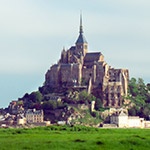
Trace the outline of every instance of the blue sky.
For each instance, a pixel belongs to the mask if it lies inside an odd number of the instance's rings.
[[[11,100],[15,100],[19,97],[21,97],[28,92],[35,91],[43,84],[46,72],[52,64],[56,64],[59,59],[63,45],[67,49],[74,44],[78,36],[79,28],[79,21],[80,9],[83,13],[84,34],[88,42],[90,52],[99,51],[103,53],[106,62],[113,67],[118,68],[127,68],[130,72],[130,77],[140,77],[144,79],[146,83],[149,82],[150,72],[149,66],[150,64],[150,41],[149,43],[150,35],[150,0],[79,0],[52,0],[0,0],[0,107],[6,107]]]

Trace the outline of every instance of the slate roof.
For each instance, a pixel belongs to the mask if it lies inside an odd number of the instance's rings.
[[[118,115],[120,116],[127,116],[129,115],[125,114],[122,110],[120,114]]]
[[[82,21],[82,14],[80,14],[80,27],[79,36],[76,42],[76,44],[80,44],[87,43],[87,42],[83,34],[83,30]]]
[[[84,33],[80,33],[78,39],[77,38],[76,44],[80,44],[87,43],[87,42],[83,34]]]
[[[72,51],[73,51],[77,48],[74,46],[73,46],[69,49]]]
[[[98,61],[100,57],[102,54],[100,52],[96,52],[94,53],[86,53],[84,60],[84,62],[91,62]]]
[[[42,110],[40,110],[28,109],[26,112],[26,114],[34,114],[38,115],[42,114]]]

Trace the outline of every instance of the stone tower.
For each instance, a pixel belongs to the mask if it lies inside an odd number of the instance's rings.
[[[84,57],[88,51],[88,44],[83,34],[83,30],[82,19],[82,14],[80,14],[80,23],[79,36],[76,42],[76,52],[82,54]]]

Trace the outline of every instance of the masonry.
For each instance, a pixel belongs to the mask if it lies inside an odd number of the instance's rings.
[[[106,108],[106,106],[113,107],[119,107],[123,104],[123,100],[122,96],[126,96],[127,94],[127,90],[129,78],[129,71],[126,69],[115,69],[110,66],[104,61],[104,57],[102,53],[100,52],[88,52],[88,44],[83,34],[82,16],[80,16],[80,26],[79,35],[75,44],[75,46],[71,46],[71,48],[67,50],[63,48],[59,62],[51,67],[48,71],[47,71],[45,79],[46,77],[45,87],[57,88],[60,87],[71,87],[76,86],[80,87],[84,84],[88,86],[89,80],[93,81],[91,82],[91,93],[94,89],[98,89],[102,91],[103,99],[102,97],[103,104]]]

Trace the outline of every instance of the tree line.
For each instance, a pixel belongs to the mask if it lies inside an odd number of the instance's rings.
[[[129,111],[129,115],[134,116],[138,116],[142,117],[146,119],[150,119],[150,84],[145,84],[143,79],[141,78],[135,79],[137,78],[131,78],[129,82],[128,89],[128,96],[125,98],[130,100],[129,108],[128,113]]]

